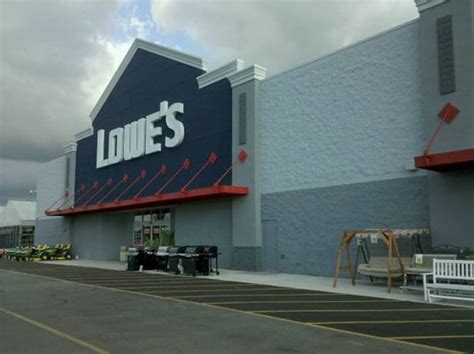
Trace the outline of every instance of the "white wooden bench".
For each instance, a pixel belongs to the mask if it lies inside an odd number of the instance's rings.
[[[433,273],[423,273],[423,281],[425,300],[431,302],[433,298],[457,299],[461,300],[474,301],[474,261],[462,260],[447,260],[433,259]],[[428,281],[432,277],[432,283]]]

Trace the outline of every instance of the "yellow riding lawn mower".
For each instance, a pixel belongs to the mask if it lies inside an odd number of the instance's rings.
[[[43,261],[52,260],[67,260],[72,259],[71,244],[57,244],[55,245],[44,249],[38,253],[38,258]]]

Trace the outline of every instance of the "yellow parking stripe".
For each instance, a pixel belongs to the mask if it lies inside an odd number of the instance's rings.
[[[87,348],[96,353],[101,354],[108,354],[108,352],[98,347],[93,345],[73,336],[63,332],[44,324],[39,322],[23,316],[17,313],[7,310],[3,308],[0,308],[0,312],[2,312],[39,328],[40,328],[57,336],[72,342],[80,346]]]
[[[293,313],[316,312],[410,312],[441,311],[464,311],[467,309],[461,308],[457,309],[451,308],[403,308],[399,309],[339,309],[335,310],[329,309],[322,309],[294,310],[268,310],[250,311],[256,313],[285,313],[289,312]]]
[[[437,320],[433,320],[427,319],[425,320],[385,320],[363,321],[342,321],[320,322],[311,322],[309,323],[320,325],[327,325],[350,324],[392,324],[421,323],[429,324],[434,323],[465,323],[474,322],[474,320],[468,319],[457,319]]]
[[[275,304],[304,303],[383,303],[396,302],[398,301],[386,300],[293,300],[295,301],[289,300],[285,300],[283,301],[246,301],[224,302],[208,302],[208,304],[217,305],[227,305],[250,304]]]

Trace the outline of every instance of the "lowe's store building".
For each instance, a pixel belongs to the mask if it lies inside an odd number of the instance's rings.
[[[92,127],[75,135],[75,141],[65,147],[64,155],[45,164],[38,177],[36,244],[73,243],[73,253],[83,259],[118,260],[120,247],[165,238],[178,245],[217,245],[221,253],[220,262],[223,268],[330,275],[334,272],[336,250],[343,230],[353,228],[430,228],[432,245],[446,244],[474,248],[474,24],[474,1],[417,0],[419,18],[294,69],[265,79],[266,69],[237,60],[208,73],[203,59],[137,39],[90,114]]]

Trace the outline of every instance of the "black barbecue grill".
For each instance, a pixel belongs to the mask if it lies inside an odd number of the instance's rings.
[[[186,246],[170,246],[168,250],[168,270],[177,274],[181,274],[180,266],[181,268],[181,257],[180,257],[184,252],[186,248]]]
[[[183,269],[183,274],[190,274],[194,276],[198,273],[202,273],[202,260],[201,260],[203,252],[203,246],[187,246],[184,253],[180,254],[181,262]]]
[[[209,275],[210,271],[212,271],[212,259],[216,259],[216,274],[219,274],[218,269],[218,263],[217,259],[218,255],[218,251],[217,246],[187,246],[184,252],[179,255],[183,269],[183,273],[188,274],[195,276],[196,274]]]
[[[169,248],[171,247],[165,246],[160,246],[156,252],[157,264],[157,270],[166,271],[168,271],[169,253]]]
[[[143,265],[145,260],[145,253],[143,247],[138,246],[136,247],[129,247],[128,249],[127,266],[127,270],[132,271],[138,271],[140,267],[140,265]]]
[[[206,275],[213,271],[212,262],[213,259],[215,259],[215,263],[216,267],[215,269],[216,275],[219,275],[218,266],[218,255],[219,255],[217,246],[203,246],[203,252],[205,256],[203,257],[207,258],[208,267],[209,269]]]

